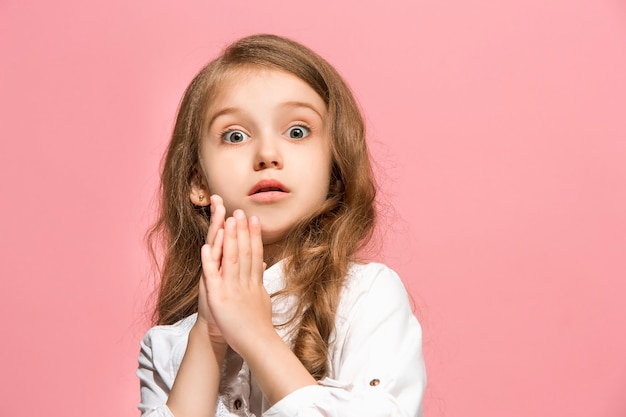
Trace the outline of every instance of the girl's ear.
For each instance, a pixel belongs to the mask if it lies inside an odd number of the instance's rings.
[[[190,194],[190,201],[196,206],[204,207],[210,205],[210,193],[207,186],[203,176],[199,169],[196,168],[193,173],[190,182],[191,187]]]

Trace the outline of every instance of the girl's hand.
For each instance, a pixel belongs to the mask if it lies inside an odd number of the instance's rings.
[[[263,272],[265,267],[263,261],[263,245],[261,235],[261,226],[258,218],[252,217],[248,220],[242,210],[235,210],[232,217],[225,221],[223,232],[217,234],[213,246],[205,245],[202,249],[202,257],[206,280],[209,307],[215,321],[224,338],[231,348],[245,357],[247,350],[253,349],[259,338],[276,335],[272,322],[272,312],[270,298],[263,285]],[[218,252],[213,249],[222,243],[221,265],[214,260]]]
[[[196,324],[203,327],[208,333],[212,341],[225,344],[225,341],[211,313],[208,302],[206,283],[207,269],[207,263],[212,268],[220,268],[222,252],[223,230],[225,218],[225,209],[221,197],[214,195],[210,197],[211,207],[211,214],[210,223],[207,235],[205,247],[207,247],[210,254],[209,258],[206,262],[203,255],[203,273],[199,283],[198,310],[198,319]]]
[[[265,397],[273,404],[301,387],[317,384],[314,379],[274,329],[272,321],[272,308],[270,298],[263,285],[263,272],[265,268],[263,260],[263,247],[260,221],[254,216],[248,220],[242,210],[235,210],[232,217],[226,220],[221,233],[217,233],[213,246],[205,245],[202,249],[202,256],[207,288],[208,304],[213,317],[224,339],[233,350],[243,357],[255,378]],[[221,244],[221,266],[216,259],[218,252],[213,250]]]

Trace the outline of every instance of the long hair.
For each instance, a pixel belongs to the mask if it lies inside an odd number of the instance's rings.
[[[200,250],[205,241],[208,225],[208,215],[192,204],[189,198],[192,180],[200,174],[197,170],[201,132],[207,107],[219,90],[221,81],[233,69],[255,67],[281,70],[293,74],[308,84],[324,101],[327,106],[331,138],[331,176],[327,200],[315,213],[299,222],[288,234],[283,245],[283,268],[286,278],[286,288],[271,296],[295,295],[297,299],[296,313],[290,322],[294,324],[292,350],[313,377],[320,379],[328,374],[328,345],[334,329],[335,313],[350,263],[356,260],[357,254],[370,240],[375,224],[375,186],[366,143],[364,123],[356,102],[349,88],[335,69],[321,57],[309,49],[289,39],[272,35],[254,35],[235,42],[198,73],[186,90],[180,105],[172,137],[164,158],[161,177],[160,211],[157,221],[148,233],[151,251],[155,260],[157,252],[164,254],[160,269],[161,278],[153,320],[159,324],[171,324],[197,311],[198,284],[201,274]]]

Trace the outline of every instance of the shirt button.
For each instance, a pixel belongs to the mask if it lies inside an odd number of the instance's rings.
[[[242,405],[242,401],[240,399],[236,399],[234,402],[234,409],[239,411]]]
[[[375,386],[379,385],[380,381],[379,379],[372,379],[369,383],[370,386]]]

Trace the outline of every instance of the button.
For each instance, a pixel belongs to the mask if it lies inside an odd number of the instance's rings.
[[[236,410],[240,410],[242,405],[242,403],[241,399],[236,399],[234,402],[234,409]]]
[[[379,385],[380,381],[379,379],[372,379],[369,383],[370,386],[375,386]]]

